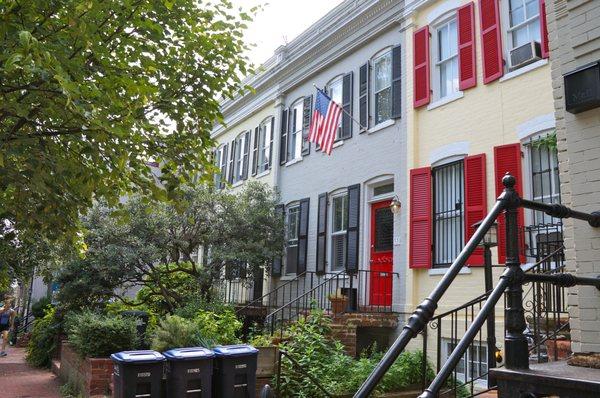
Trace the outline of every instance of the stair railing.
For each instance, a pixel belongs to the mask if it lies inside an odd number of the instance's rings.
[[[565,273],[553,274],[525,274],[520,265],[519,254],[518,211],[519,207],[540,211],[557,218],[573,218],[586,221],[593,227],[600,227],[600,212],[586,213],[573,210],[563,205],[535,202],[521,198],[515,189],[516,178],[507,173],[502,180],[504,190],[489,213],[482,222],[438,284],[430,294],[417,308],[393,344],[354,396],[356,398],[367,398],[374,390],[387,371],[413,338],[423,331],[432,318],[440,300],[452,283],[469,257],[475,250],[486,233],[501,213],[505,215],[506,251],[505,270],[496,286],[489,294],[487,299],[460,341],[427,389],[418,398],[435,398],[453,371],[502,296],[506,295],[505,308],[505,364],[507,369],[529,369],[529,356],[528,343],[524,332],[526,325],[523,304],[523,284],[529,282],[546,282],[565,287],[580,285],[591,285],[600,289],[600,279],[580,277]]]

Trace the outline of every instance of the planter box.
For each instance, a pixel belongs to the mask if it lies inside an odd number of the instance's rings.
[[[108,394],[113,368],[113,362],[108,358],[81,358],[73,349],[68,342],[63,341],[61,345],[61,361],[59,375],[63,382],[70,382],[74,384],[78,387],[81,394],[86,398],[98,395],[104,395]]]
[[[545,343],[548,355],[548,361],[555,361],[555,353],[558,361],[566,359],[570,356],[571,352],[571,341],[566,339],[547,339]]]

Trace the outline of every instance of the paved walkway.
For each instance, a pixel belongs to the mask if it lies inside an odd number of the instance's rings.
[[[25,360],[25,348],[14,348],[10,347],[8,357],[0,357],[0,397],[7,398],[61,398],[59,391],[60,383],[56,377],[49,370],[43,369],[37,369],[28,365]]]

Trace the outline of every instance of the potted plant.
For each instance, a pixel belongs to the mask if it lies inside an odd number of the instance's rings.
[[[344,313],[346,310],[348,302],[348,297],[338,292],[327,295],[331,304],[331,308],[334,316]]]

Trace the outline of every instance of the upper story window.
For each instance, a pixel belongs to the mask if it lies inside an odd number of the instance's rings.
[[[375,125],[379,124],[390,119],[392,110],[392,52],[391,49],[382,54],[378,55],[372,60],[373,80],[373,110]]]
[[[300,99],[291,106],[289,113],[290,120],[289,125],[290,126],[289,133],[287,153],[287,159],[288,161],[301,158],[303,126],[303,109],[304,99]]]
[[[434,226],[433,237],[433,262],[435,266],[445,266],[451,264],[463,248],[464,234],[464,162],[461,160],[432,168],[433,192],[433,222]]]
[[[509,8],[509,27],[508,31],[510,36],[510,50],[533,41],[540,42],[541,36],[539,14],[539,0],[509,0],[508,4]]]
[[[269,117],[269,118],[262,122],[259,127],[256,146],[257,150],[255,156],[257,156],[257,172],[260,173],[265,171],[269,169],[271,155],[272,129],[273,118]]]
[[[220,189],[224,188],[224,184],[226,176],[227,160],[227,155],[228,157],[227,151],[228,145],[226,144],[220,146],[215,152],[215,167],[219,168],[219,172],[215,173],[214,180],[215,188]]]
[[[297,271],[298,249],[298,237],[300,217],[300,205],[295,205],[288,208],[286,218],[286,255],[285,274],[295,274]]]
[[[247,174],[248,150],[248,133],[244,132],[239,135],[234,141],[233,172],[233,176],[232,183],[235,183],[244,179]]]
[[[434,95],[439,99],[447,96],[458,91],[459,87],[458,74],[458,50],[457,27],[456,17],[454,16],[446,20],[435,27],[434,41],[435,61],[435,74],[434,79],[435,83]]]
[[[341,106],[343,105],[342,100],[343,102],[343,75],[335,78],[326,85],[326,92],[334,102]],[[340,118],[338,130],[336,134],[336,139],[340,139],[342,118]]]
[[[332,270],[339,270],[345,267],[346,249],[347,217],[348,203],[348,197],[347,193],[346,193],[332,197],[332,208],[331,249],[331,266]]]

